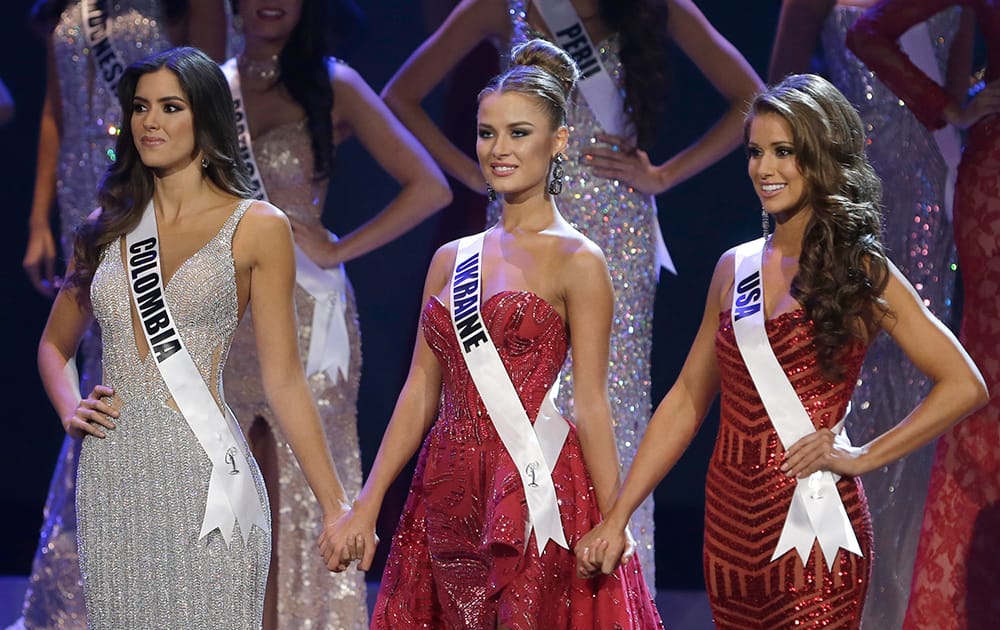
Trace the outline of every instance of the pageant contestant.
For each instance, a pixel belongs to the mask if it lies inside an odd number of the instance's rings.
[[[637,457],[614,506],[605,521],[576,545],[581,571],[612,570],[625,543],[623,528],[634,508],[668,472],[690,442],[717,393],[721,392],[721,423],[706,482],[704,573],[715,624],[720,628],[859,627],[872,561],[871,521],[858,476],[917,449],[988,400],[981,374],[952,335],[929,311],[898,269],[886,257],[879,242],[879,181],[864,155],[865,137],[858,113],[830,83],[816,75],[792,75],[754,98],[746,124],[748,172],[762,205],[765,237],[725,252],[716,267],[700,328],[678,380],[656,410]],[[880,331],[885,331],[935,384],[926,397],[894,427],[861,447],[851,447],[842,424],[868,343]],[[774,234],[768,234],[768,216],[776,221]]]
[[[567,143],[566,99],[578,75],[571,57],[546,41],[533,40],[512,51],[513,66],[482,91],[479,104],[477,155],[487,183],[504,204],[501,220],[486,232],[446,245],[436,253],[427,276],[421,327],[409,373],[367,483],[344,525],[324,533],[323,548],[333,567],[342,561],[333,543],[347,542],[350,555],[368,569],[374,553],[376,519],[386,490],[418,447],[420,454],[410,493],[394,538],[372,622],[372,628],[653,628],[662,627],[635,557],[611,575],[587,579],[576,576],[572,547],[582,533],[598,522],[620,483],[607,389],[607,367],[613,300],[610,277],[600,250],[562,218],[554,202],[560,180],[551,176]],[[554,388],[572,338],[576,395],[574,425],[560,417],[554,406]]]
[[[79,549],[89,624],[92,629],[155,628],[260,628],[270,549],[270,521],[262,478],[222,394],[221,376],[231,337],[248,303],[253,312],[266,392],[323,509],[324,522],[332,524],[344,509],[344,495],[298,357],[293,294],[295,273],[293,244],[287,218],[270,204],[248,199],[250,185],[239,157],[235,118],[226,79],[214,61],[196,49],[179,47],[135,63],[124,72],[119,89],[121,109],[127,113],[116,146],[117,159],[101,183],[99,209],[80,229],[69,275],[54,304],[39,347],[39,367],[44,386],[70,437],[83,437],[77,487]],[[66,369],[94,316],[101,329],[104,377],[82,400],[75,377]]]

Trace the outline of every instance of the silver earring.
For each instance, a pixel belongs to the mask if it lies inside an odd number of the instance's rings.
[[[770,232],[770,224],[769,215],[762,207],[761,214],[761,220],[762,234],[765,239],[769,236]]]
[[[564,158],[563,153],[557,153],[553,158],[554,165],[552,171],[552,177],[548,186],[548,192],[552,195],[559,195],[561,192],[563,187],[563,183],[562,179],[564,174],[561,164]]]
[[[493,202],[497,200],[497,194],[495,190],[491,184],[487,183],[486,185],[488,201]]]
[[[208,168],[210,163],[207,157],[203,156],[201,163],[201,165],[203,169],[207,169]]]

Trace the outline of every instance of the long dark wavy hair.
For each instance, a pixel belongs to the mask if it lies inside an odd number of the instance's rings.
[[[79,289],[78,294],[85,299],[103,249],[117,238],[131,231],[138,223],[154,191],[154,174],[141,161],[131,129],[131,115],[137,84],[143,75],[166,69],[176,75],[192,113],[196,146],[201,150],[208,163],[202,172],[218,188],[237,197],[248,198],[252,196],[251,185],[239,152],[232,98],[227,81],[218,65],[199,49],[180,46],[132,63],[126,70],[118,85],[118,96],[121,109],[125,116],[115,147],[116,159],[107,169],[98,189],[98,201],[101,211],[96,220],[83,222],[78,229],[74,249],[75,270],[68,280],[68,285]]]
[[[33,28],[40,34],[48,34],[54,28],[62,13],[70,3],[71,0],[37,0],[30,10],[29,21]],[[169,22],[176,22],[187,14],[189,0],[160,0],[161,16]]]
[[[669,18],[666,3],[661,0],[600,0],[598,4],[601,19],[609,29],[618,34],[620,47],[619,56],[624,67],[625,97],[625,113],[635,127],[639,146],[647,150],[656,140],[657,124],[665,102],[669,75],[667,62],[668,52],[667,22]]]
[[[354,43],[363,24],[362,14],[352,0],[303,0],[300,17],[279,56],[279,82],[305,111],[314,161],[314,176],[318,179],[328,178],[332,172],[335,156],[331,114],[334,104],[334,95],[330,81],[330,57],[345,50]],[[239,15],[239,0],[230,0],[234,14]]]
[[[757,95],[751,103],[744,130],[745,145],[748,139],[750,123],[758,114],[769,113],[780,115],[791,127],[796,160],[806,182],[805,204],[811,205],[813,213],[804,233],[798,271],[792,282],[791,294],[805,309],[815,328],[815,341],[822,370],[828,377],[839,378],[843,373],[836,359],[852,337],[862,337],[865,328],[890,312],[881,296],[888,282],[888,262],[881,243],[881,182],[865,156],[865,137],[862,122],[856,110],[832,84],[815,74],[789,75]]]

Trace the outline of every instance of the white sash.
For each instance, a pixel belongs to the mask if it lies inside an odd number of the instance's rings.
[[[110,29],[108,23],[108,17],[105,10],[106,0],[80,0],[82,22],[82,26],[88,46],[94,58],[97,69],[97,73],[112,93],[116,93],[118,83],[122,77],[128,64],[122,60],[109,40]]]
[[[468,369],[498,434],[519,472],[525,492],[529,519],[526,525],[526,545],[532,529],[535,533],[538,554],[542,555],[549,539],[564,548],[569,549],[562,525],[559,508],[551,473],[569,431],[569,425],[556,409],[554,400],[558,389],[558,378],[546,395],[533,426],[496,348],[490,337],[480,312],[481,284],[481,251],[485,233],[460,239],[452,278],[451,307],[452,323]]]
[[[228,411],[222,412],[183,343],[166,299],[160,263],[160,253],[154,206],[150,200],[138,226],[126,236],[126,259],[132,298],[150,352],[154,355],[158,368],[173,399],[209,459],[212,466],[205,511],[199,539],[218,528],[226,543],[230,544],[234,526],[238,521],[242,536],[248,537],[254,525],[267,532],[267,521],[246,456],[247,446],[235,420]]]
[[[333,384],[337,383],[339,378],[348,379],[350,356],[350,343],[347,325],[347,280],[343,265],[324,270],[308,257],[296,243],[295,247],[296,267],[296,281],[314,300],[311,334],[305,370],[307,377],[324,371]],[[268,200],[266,189],[255,158],[247,115],[241,91],[237,60],[233,58],[223,64],[222,69],[229,83],[233,98],[240,152],[250,174],[254,197],[261,200]]]
[[[930,32],[926,21],[912,27],[900,37],[901,47],[913,63],[930,78],[943,87],[946,82],[935,55]],[[944,196],[944,208],[949,222],[953,221],[953,202],[958,166],[961,159],[961,142],[958,130],[952,125],[947,125],[932,132],[940,153],[947,167]]]
[[[733,328],[739,350],[783,447],[787,449],[800,439],[815,432],[815,428],[783,369],[775,356],[765,329],[761,264],[765,238],[740,245],[736,250],[735,271],[732,310]],[[811,475],[806,483],[797,480],[791,504],[772,561],[794,548],[805,565],[812,549],[814,540],[818,540],[828,567],[832,567],[839,547],[859,556],[863,555],[854,531],[836,486],[839,476],[827,471],[817,471]],[[838,445],[852,449],[841,420],[833,429]]]

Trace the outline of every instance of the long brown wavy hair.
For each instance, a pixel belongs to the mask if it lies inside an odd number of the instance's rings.
[[[839,378],[843,372],[837,360],[841,351],[851,339],[863,337],[865,328],[890,312],[882,296],[889,279],[888,262],[881,243],[881,182],[865,156],[865,137],[862,122],[856,110],[832,84],[818,75],[802,74],[789,76],[758,94],[751,103],[744,126],[744,143],[748,141],[750,123],[757,114],[772,113],[781,116],[791,127],[796,160],[806,182],[806,202],[814,211],[804,233],[798,271],[792,282],[791,294],[803,306],[815,329],[815,342],[821,368],[828,377]]]
[[[166,68],[175,74],[191,109],[194,127],[195,142],[207,160],[203,173],[218,188],[237,197],[248,198],[252,196],[250,181],[239,152],[232,98],[227,82],[218,65],[200,50],[189,46],[171,49],[135,62],[127,68],[118,86],[119,103],[125,118],[116,142],[116,161],[107,168],[98,189],[98,201],[101,211],[95,220],[84,221],[77,230],[74,251],[75,269],[67,281],[69,287],[77,288],[79,299],[84,302],[104,248],[137,225],[154,191],[154,173],[142,163],[131,129],[131,114],[138,80],[144,75]]]

